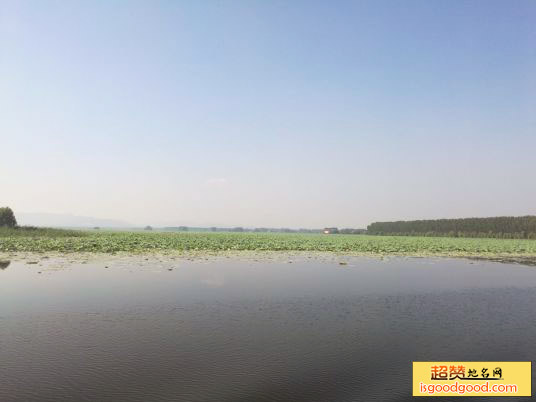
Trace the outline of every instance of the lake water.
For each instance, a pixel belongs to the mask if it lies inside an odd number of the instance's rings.
[[[194,261],[135,257],[124,259],[56,263],[52,258],[32,265],[23,260],[0,267],[0,402],[115,401],[149,402],[158,401],[289,401],[300,402],[411,401],[411,361],[436,360],[527,361],[536,358],[536,267],[454,259],[395,258],[386,261],[354,257],[263,260],[214,258]]]

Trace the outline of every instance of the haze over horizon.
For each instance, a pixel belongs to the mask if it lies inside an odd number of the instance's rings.
[[[101,2],[3,1],[0,9],[0,204],[18,211],[116,219],[136,225],[170,225],[316,228],[330,226],[361,228],[374,221],[438,218],[536,215],[536,188],[534,184],[536,137],[536,1],[371,2],[281,2]]]

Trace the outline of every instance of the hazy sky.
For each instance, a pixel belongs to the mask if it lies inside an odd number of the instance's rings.
[[[0,0],[0,203],[22,212],[64,213],[118,219],[137,224],[170,225],[226,225],[288,227],[362,227],[374,220],[536,214],[536,1],[272,1],[8,1]]]

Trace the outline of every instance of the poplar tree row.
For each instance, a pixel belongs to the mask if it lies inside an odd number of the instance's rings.
[[[477,237],[529,239],[536,239],[536,216],[506,217],[473,218],[453,219],[424,220],[385,222],[377,222],[370,224],[367,228],[367,233],[375,235],[441,236],[460,237]]]

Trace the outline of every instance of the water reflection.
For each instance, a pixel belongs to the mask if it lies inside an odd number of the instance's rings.
[[[0,260],[0,270],[4,270],[10,265],[11,261],[7,260]]]
[[[534,268],[486,263],[474,264],[460,260],[396,260],[385,263],[363,259],[350,259],[342,270],[337,262],[251,263],[240,261],[176,264],[171,272],[168,266],[143,268],[85,265],[54,271],[15,262],[0,280],[0,400],[13,402],[114,401],[183,401],[230,402],[251,401],[294,402],[411,401],[411,362],[415,360],[526,361],[536,357],[536,320],[536,272]]]

